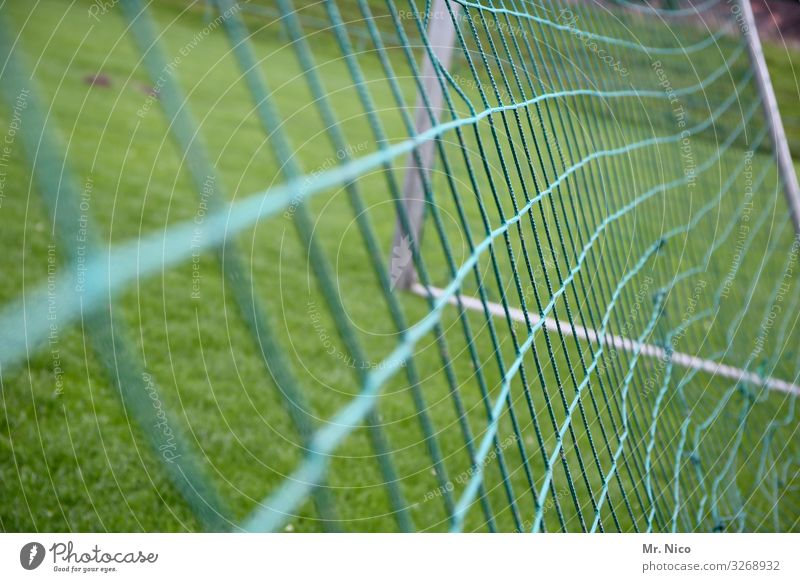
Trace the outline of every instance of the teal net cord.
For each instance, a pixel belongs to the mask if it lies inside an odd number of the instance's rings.
[[[195,117],[194,90],[183,82],[170,30],[146,0],[122,0],[105,16],[121,22],[142,74],[157,90],[149,116],[163,115],[167,135],[197,204],[208,204],[204,221],[172,220],[163,228],[110,246],[93,237],[84,261],[76,247],[81,188],[10,18],[0,9],[1,91],[11,110],[21,94],[28,95],[23,127],[25,162],[64,253],[57,277],[0,307],[0,374],[3,390],[47,340],[54,308],[60,326],[79,326],[137,432],[158,456],[166,444],[141,379],[150,377],[126,325],[114,317],[114,301],[128,290],[211,251],[235,319],[246,329],[266,390],[273,389],[293,447],[290,466],[273,474],[256,499],[231,485],[194,434],[175,428],[178,461],[158,461],[202,529],[213,531],[279,531],[300,518],[309,530],[589,532],[796,531],[800,526],[800,446],[796,434],[800,367],[798,258],[800,243],[792,227],[742,35],[733,12],[720,13],[720,1],[673,2],[667,7],[624,1],[598,3],[447,0],[325,0],[318,3],[209,1],[186,22],[207,22],[197,42],[207,43],[237,82],[204,117]],[[249,263],[246,241],[258,229],[292,251],[292,262],[280,268],[307,272],[307,289],[290,289],[289,313],[312,295],[340,352],[332,364],[337,398],[320,396],[321,385],[301,360],[274,298],[288,291]],[[204,140],[206,120],[229,107],[245,108],[244,120],[264,189],[244,193]],[[348,311],[353,301],[367,305],[388,332],[376,339]],[[454,32],[449,63],[438,58],[441,39],[430,36],[443,20]],[[411,289],[394,288],[397,257],[415,274]],[[408,183],[416,183],[423,210],[420,227],[406,200]],[[284,441],[275,442],[275,457],[286,454]],[[406,248],[389,248],[395,232]],[[363,515],[357,504],[377,500]],[[329,233],[342,235],[337,251]]]

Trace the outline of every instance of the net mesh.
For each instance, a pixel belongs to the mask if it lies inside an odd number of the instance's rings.
[[[7,304],[0,315],[0,366],[5,384],[48,337],[53,323],[79,326],[108,382],[202,528],[280,531],[288,522],[311,530],[688,531],[796,530],[800,521],[796,400],[798,368],[798,249],[746,50],[738,4],[718,1],[654,3],[600,2],[326,0],[309,5],[214,0],[182,14],[198,24],[192,39],[172,39],[141,0],[122,0],[112,9],[136,50],[133,62],[155,87],[145,106],[162,110],[176,154],[193,217],[173,220],[109,245],[82,207],[83,192],[13,33],[13,22],[0,9],[1,88],[12,110],[24,95],[25,115],[21,130],[29,164],[64,256],[58,275]],[[181,411],[152,406],[158,383],[124,317],[115,317],[117,298],[199,258],[218,265],[219,300],[203,298],[208,309],[225,309],[225,329],[206,323],[206,337],[225,334],[231,352],[251,353],[254,369],[234,373],[275,397],[237,430],[261,433],[254,458],[214,445],[210,434],[234,430],[224,416],[192,421],[192,404],[180,401]],[[226,116],[241,127],[252,158],[229,167],[200,137],[209,117]],[[224,81],[199,79],[188,96],[179,85],[181,61],[191,54],[229,72]],[[242,492],[217,459],[226,455],[255,471],[257,487]],[[204,83],[227,86],[197,122],[191,102]],[[179,355],[211,373],[205,347]],[[167,283],[142,293],[170,294]]]

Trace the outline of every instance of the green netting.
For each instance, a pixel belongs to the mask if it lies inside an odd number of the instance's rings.
[[[155,20],[146,1],[103,3],[104,18],[117,19],[134,51],[124,66],[148,79],[153,88],[130,133],[156,128],[173,144],[150,143],[186,182],[172,188],[195,193],[175,202],[197,212],[114,242],[83,209],[75,155],[61,145],[57,120],[34,81],[17,20],[0,8],[1,91],[13,112],[25,101],[20,133],[31,174],[51,221],[63,264],[56,276],[7,304],[0,313],[0,374],[4,394],[18,386],[18,370],[42,365],[31,359],[55,325],[79,327],[108,383],[202,529],[278,531],[290,523],[307,530],[688,531],[797,530],[800,517],[796,399],[798,395],[798,251],[738,19],[738,4],[727,2],[595,2],[327,0],[308,5],[221,0],[181,6],[170,24]],[[216,445],[214,436],[234,430],[223,413],[210,425],[193,422],[190,402],[179,412],[152,406],[156,382],[132,326],[117,302],[173,269],[196,264],[211,250],[222,295],[209,309],[227,314],[212,336],[228,335],[234,362],[257,362],[251,370],[228,369],[258,392],[273,391],[273,405],[239,420],[247,433],[261,433],[259,455],[239,463],[261,486],[256,499],[218,466],[235,445]],[[216,115],[235,125],[253,158],[226,167],[223,154],[207,144],[203,129]],[[181,61],[207,58],[209,73],[183,91]],[[439,60],[442,39],[430,37],[442,18],[455,32],[450,63]],[[179,352],[178,358],[215,374],[202,347]],[[174,22],[187,21],[197,33],[187,41],[172,31]],[[421,223],[411,210],[409,183],[422,207]],[[411,288],[395,288],[400,272],[413,273]],[[192,112],[205,91],[210,97],[198,119]],[[254,173],[261,191],[245,189]],[[171,294],[167,283],[146,293]],[[156,127],[157,108],[167,124]]]

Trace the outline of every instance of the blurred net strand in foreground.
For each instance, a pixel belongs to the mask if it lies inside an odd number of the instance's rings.
[[[169,63],[147,6],[138,0],[121,0],[121,10],[150,77],[160,85],[159,100],[199,193],[210,175],[214,184],[213,210],[202,225],[181,223],[105,251],[96,243],[85,265],[86,288],[76,292],[75,255],[54,283],[59,322],[88,321],[87,332],[134,419],[158,451],[161,436],[151,428],[153,411],[137,384],[144,370],[127,345],[125,330],[110,321],[108,301],[136,281],[188,260],[198,248],[217,250],[238,305],[307,451],[294,473],[237,525],[184,437],[178,434],[180,461],[164,464],[175,484],[207,529],[278,530],[310,496],[325,528],[337,529],[336,499],[325,484],[329,461],[343,440],[366,424],[399,530],[417,529],[376,410],[384,386],[404,367],[451,531],[461,531],[476,501],[488,530],[497,528],[485,468],[496,458],[514,529],[526,531],[565,530],[601,531],[619,529],[675,531],[700,527],[710,519],[712,529],[745,528],[747,501],[728,485],[752,412],[779,391],[789,400],[785,418],[768,418],[771,432],[795,421],[796,383],[772,377],[782,353],[789,320],[782,323],[772,356],[760,362],[761,345],[739,367],[721,363],[727,349],[703,358],[675,350],[675,338],[684,337],[692,324],[717,315],[727,281],[718,277],[713,304],[664,329],[672,289],[699,273],[725,243],[745,209],[743,200],[694,267],[673,274],[663,260],[657,268],[664,279],[635,339],[608,331],[611,325],[624,330],[616,306],[632,311],[629,283],[643,274],[645,266],[669,251],[669,240],[689,237],[701,220],[717,211],[768,135],[776,140],[776,125],[756,123],[764,98],[754,87],[752,67],[740,72],[744,41],[732,46],[719,67],[693,86],[665,92],[638,70],[629,82],[596,59],[599,43],[646,61],[704,54],[726,38],[719,30],[686,45],[664,32],[647,37],[650,47],[625,38],[603,10],[566,2],[559,6],[573,17],[566,24],[529,2],[409,2],[405,15],[389,0],[381,23],[391,22],[418,98],[416,110],[408,106],[397,78],[368,1],[356,3],[409,137],[399,142],[388,138],[336,1],[322,2],[329,25],[379,150],[356,158],[349,153],[298,14],[290,0],[278,0],[279,26],[291,43],[333,146],[344,153],[338,166],[307,177],[298,163],[253,49],[243,16],[233,0],[214,1],[284,183],[229,204],[176,78],[158,79]],[[357,366],[358,395],[316,430],[307,420],[302,385],[295,377],[231,238],[288,208],[339,336],[356,362],[367,362],[366,352],[345,313],[329,260],[316,239],[307,202],[328,188],[343,186],[400,339],[375,370]],[[437,431],[429,418],[414,349],[425,337],[434,336],[455,408],[463,407],[442,318],[448,305],[454,304],[486,412],[484,427],[474,432],[462,410],[458,421],[471,466],[462,491],[453,496]],[[61,210],[77,204],[78,191],[19,56],[20,49],[0,11],[0,57],[3,61],[3,94],[11,105],[22,91],[31,91],[24,133],[28,159],[66,247],[74,248],[76,221]],[[382,169],[400,225],[395,241],[408,243],[409,263],[419,282],[402,282],[429,302],[427,315],[409,324],[361,196],[359,179]],[[653,215],[631,238],[655,234],[635,257],[622,253],[619,222],[656,197],[690,186],[707,171],[727,166],[726,180],[689,220],[664,231]],[[675,97],[703,92],[706,115],[669,135],[649,135],[646,124],[634,125],[624,142],[599,117],[595,102],[665,100],[670,106]],[[0,373],[23,365],[31,349],[47,338],[50,289],[41,287],[0,311]],[[734,380],[701,422],[692,416],[685,389],[699,371]],[[452,50],[471,75],[472,92],[450,73],[441,46],[427,36],[444,22],[455,32]],[[448,192],[469,250],[459,265],[436,202]],[[428,213],[445,262],[446,284],[437,288],[419,228]],[[506,413],[526,481],[524,493],[515,492],[499,433]],[[489,380],[473,340],[475,322],[467,312],[482,314],[500,377]],[[711,131],[714,153],[686,172],[677,147]],[[767,329],[785,279],[795,282],[796,238],[762,315],[760,329]],[[776,453],[765,443],[752,496],[761,489],[766,472],[778,472]],[[779,224],[768,248],[771,255],[792,225],[791,212],[775,202]],[[643,395],[649,372],[639,360],[649,358],[663,365],[661,385]],[[661,431],[678,440],[673,467],[657,450]],[[739,250],[745,255],[773,208],[767,203]],[[517,382],[531,420],[524,426],[511,401]],[[405,188],[395,179],[394,161],[410,155]],[[696,15],[720,3],[713,0],[660,17]],[[751,188],[759,191],[777,166],[764,163]],[[665,200],[664,215],[679,223],[681,199]],[[504,321],[513,347],[512,361],[506,361],[500,338]],[[707,434],[722,418],[734,430],[731,438]],[[675,364],[690,368],[667,400]],[[721,413],[740,394],[742,407],[734,419]],[[419,47],[410,41],[402,19],[410,19],[419,36]],[[464,164],[466,183],[456,183],[451,166]],[[791,195],[784,164],[773,148],[787,195]],[[752,299],[761,271],[752,273],[746,296]],[[622,349],[609,365],[603,361],[605,347]],[[525,427],[534,433],[535,454],[526,449]],[[728,76],[734,93],[711,89]],[[468,213],[477,213],[481,235],[473,234]],[[440,164],[444,179],[433,185],[433,163]],[[783,464],[784,478],[797,459],[797,450]],[[728,327],[734,331],[746,315],[743,307]],[[609,257],[594,255],[599,243],[612,249]],[[425,201],[412,212],[403,196]],[[474,276],[477,297],[462,291]],[[655,394],[648,419],[642,398]],[[797,311],[800,294],[793,294],[789,314]],[[560,353],[567,360],[566,375],[556,361]],[[488,283],[482,276],[480,260],[492,274]],[[662,335],[662,346],[650,342],[656,330]],[[545,373],[555,374],[555,383],[546,386]],[[722,124],[730,116],[740,120],[732,127]],[[705,339],[693,329],[698,350]],[[542,390],[538,411],[532,392]],[[774,95],[766,105],[774,116]],[[533,507],[523,513],[522,498]]]

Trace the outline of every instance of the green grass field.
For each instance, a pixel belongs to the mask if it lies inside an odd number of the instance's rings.
[[[659,191],[603,230],[550,316],[597,330],[607,314],[609,332],[661,344],[675,336],[674,349],[794,382],[800,372],[797,276],[788,275],[789,290],[777,290],[791,263],[792,229],[766,141],[753,144],[762,127],[759,109],[744,135],[735,134],[754,98],[750,84],[714,123],[691,138],[692,164],[712,160],[691,186]],[[606,531],[646,529],[652,507],[654,529],[708,530],[796,530],[800,528],[800,446],[795,432],[798,418],[791,397],[752,386],[739,392],[729,380],[675,367],[670,371],[653,358],[606,353],[574,416],[543,517],[547,530],[579,531],[594,518],[593,506],[621,437],[623,387],[629,383],[627,451],[600,515]],[[0,528],[4,531],[180,531],[202,529],[121,401],[81,325],[58,328],[56,341],[33,352],[25,365],[2,373],[0,413]],[[112,318],[127,327],[131,349],[146,371],[141,390],[157,387],[157,402],[202,453],[202,464],[236,521],[243,519],[289,476],[304,456],[299,437],[213,252],[136,284],[114,301]],[[205,210],[165,118],[118,10],[89,18],[90,2],[7,3],[1,8],[19,34],[39,91],[80,181],[94,232],[103,245],[116,245],[194,218]],[[437,212],[429,212],[422,251],[431,284],[445,288],[453,277],[441,244],[446,236],[456,268],[470,255],[467,230],[477,242],[487,234],[474,193],[478,190],[492,230],[514,212],[510,190],[523,202],[589,152],[680,132],[671,108],[661,97],[599,99],[583,95],[562,98],[563,119],[548,125],[500,113],[464,129],[463,143],[451,131],[442,137],[451,172],[438,165],[432,180]],[[486,406],[501,392],[500,358],[507,367],[517,354],[508,322],[447,307],[439,335],[429,332],[414,349],[414,366],[452,490],[441,493],[405,368],[388,380],[376,411],[398,474],[397,484],[417,529],[437,532],[449,528],[445,498],[463,493],[472,466],[462,430],[468,426],[476,446],[487,432]],[[480,279],[490,299],[539,311],[565,279],[583,245],[608,216],[655,186],[683,176],[680,144],[668,142],[601,159],[573,175],[509,231],[514,266],[501,236],[493,246],[500,278],[495,280],[488,252],[464,281],[463,293],[476,296]],[[362,379],[320,291],[291,217],[277,214],[235,238],[243,259],[318,428],[359,393]],[[203,8],[172,0],[151,7],[182,86],[230,202],[285,182],[221,27],[192,42],[209,20]],[[484,485],[499,531],[519,528],[508,502],[509,488],[526,530],[535,506],[521,450],[526,454],[535,488],[541,487],[545,458],[597,346],[539,330],[511,388],[510,406],[523,442],[517,442],[508,409],[499,423],[498,447],[486,463]],[[379,370],[398,343],[398,333],[344,186],[317,192],[308,204],[316,240],[330,264],[348,323],[365,349],[365,367]],[[6,304],[47,282],[49,264],[66,260],[20,144],[12,146],[0,209],[0,299]],[[344,157],[331,143],[290,45],[270,20],[247,14],[253,44],[299,166],[308,174],[330,171]],[[331,460],[327,483],[340,515],[333,529],[390,532],[399,528],[366,426],[348,436]],[[330,33],[307,30],[317,68],[353,158],[380,149],[352,78]],[[602,79],[605,91],[625,87],[574,40],[544,32],[539,44],[549,59],[538,74],[566,90]],[[358,177],[356,184],[384,261],[388,261],[396,219],[390,184],[402,184],[405,155]],[[358,59],[388,145],[408,137],[380,59],[367,49]],[[745,53],[705,89],[682,98],[688,127],[700,125],[725,101],[748,70]],[[697,85],[731,56],[736,42],[726,37],[694,62],[686,56],[662,57],[674,88]],[[767,49],[782,108],[797,107],[799,55]],[[491,86],[484,68],[476,82],[464,60],[452,72],[465,97],[456,101],[459,116],[481,108],[479,89]],[[660,90],[647,55],[621,53],[635,86]],[[400,48],[388,52],[405,102],[413,102],[416,90]],[[324,529],[310,500],[284,526],[291,532]],[[429,313],[425,298],[397,292],[406,320],[413,325]],[[477,501],[467,513],[465,530],[486,530],[486,517]],[[654,47],[676,39],[655,25],[641,35]],[[520,140],[547,146],[526,167]],[[650,252],[653,243],[684,224],[693,225]],[[765,317],[778,302],[782,313],[763,334]],[[684,44],[703,38],[698,30],[678,31]],[[743,193],[765,171],[750,205]],[[754,149],[750,179],[742,168],[747,149]],[[12,122],[6,106],[0,110],[0,131]],[[527,252],[541,269],[528,272],[522,258]],[[87,84],[86,77],[103,74],[110,85]],[[622,35],[626,26],[649,26],[635,19],[610,30]],[[521,275],[522,299],[511,274],[515,267]],[[528,336],[522,323],[514,331],[521,342]],[[501,184],[496,206],[489,183]],[[540,113],[557,115],[548,100]],[[698,456],[687,450],[697,434]],[[559,160],[550,143],[564,147]],[[714,161],[731,134],[731,145]]]

